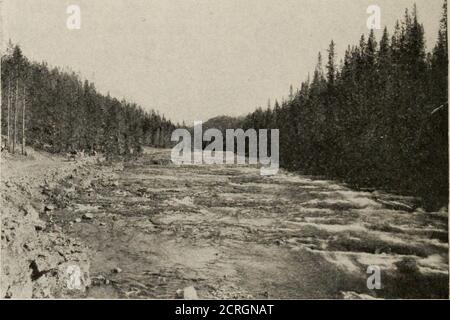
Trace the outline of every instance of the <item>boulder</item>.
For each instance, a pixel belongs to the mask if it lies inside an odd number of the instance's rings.
[[[198,296],[196,291],[194,287],[192,286],[190,286],[183,289],[183,299],[188,300],[194,300],[198,299]]]

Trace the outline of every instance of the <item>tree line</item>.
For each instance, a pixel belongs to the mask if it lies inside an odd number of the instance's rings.
[[[153,110],[148,112],[136,104],[99,93],[92,82],[82,80],[75,72],[65,71],[58,68],[51,68],[45,63],[30,62],[23,54],[20,47],[10,43],[1,60],[2,93],[1,128],[3,145],[2,149],[14,153],[18,152],[25,153],[24,146],[28,145],[56,153],[82,151],[93,153],[102,152],[108,156],[117,155],[136,155],[142,153],[142,146],[166,147],[171,144],[170,137],[176,126],[162,115]]]
[[[291,86],[288,99],[280,103],[276,101],[266,109],[258,108],[242,121],[242,128],[280,128],[280,160],[283,167],[308,174],[321,175],[346,181],[355,186],[379,188],[421,196],[427,206],[447,204],[448,194],[448,63],[447,40],[447,2],[445,1],[436,44],[430,53],[426,51],[423,25],[419,21],[417,9],[406,10],[403,19],[397,22],[391,36],[386,27],[380,40],[376,39],[373,30],[367,35],[362,35],[358,44],[348,47],[342,60],[337,63],[335,42],[331,41],[327,54],[325,66],[320,52],[314,73],[296,89]]]

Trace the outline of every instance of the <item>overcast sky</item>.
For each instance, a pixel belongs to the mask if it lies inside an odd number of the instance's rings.
[[[267,100],[287,96],[290,83],[297,87],[314,67],[318,50],[325,52],[331,39],[336,42],[340,58],[347,45],[357,43],[361,34],[366,33],[367,7],[373,3],[381,7],[381,22],[391,30],[396,20],[402,16],[405,8],[413,5],[413,0],[149,0],[2,0],[4,43],[10,38],[21,45],[25,54],[32,60],[46,61],[53,66],[69,67],[95,83],[99,91],[136,102],[144,107],[156,109],[174,121],[204,120],[217,115],[242,115],[267,104]],[[416,0],[420,20],[424,23],[428,48],[432,47],[436,38],[442,6],[442,0]],[[81,30],[68,30],[66,9],[69,4],[78,4],[81,9]]]

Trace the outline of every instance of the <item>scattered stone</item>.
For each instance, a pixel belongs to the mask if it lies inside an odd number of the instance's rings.
[[[40,231],[45,230],[46,226],[46,223],[44,221],[38,220],[35,225],[35,229],[36,231]]]
[[[122,272],[122,269],[118,267],[116,267],[112,270],[114,274],[115,272],[117,274]]]
[[[390,209],[400,211],[412,212],[414,211],[414,207],[410,205],[397,201],[391,201],[379,199],[376,198],[376,200],[387,208]]]
[[[348,300],[375,300],[378,299],[367,294],[363,294],[357,293],[353,291],[344,291],[340,293],[342,294],[343,299]]]
[[[194,300],[198,299],[198,296],[196,291],[194,287],[192,286],[190,286],[183,289],[183,298],[186,300]]]
[[[442,207],[441,208],[438,212],[441,213],[448,213],[448,208],[444,206]]]
[[[182,289],[178,289],[176,292],[176,298],[180,298],[179,299],[183,298],[183,291]]]
[[[32,242],[30,243],[25,243],[23,244],[23,248],[28,251],[31,251],[34,247],[33,243]]]
[[[102,275],[97,275],[99,276],[91,277],[92,284],[95,285],[109,284],[109,280],[104,276]]]
[[[394,264],[397,268],[397,269],[400,273],[409,274],[413,274],[419,272],[419,268],[415,259],[410,257],[406,257],[401,260],[394,263]]]
[[[25,212],[25,215],[28,215],[32,217],[37,219],[39,216],[39,214],[34,207],[29,204],[27,204],[23,207],[23,211]]]
[[[47,204],[46,206],[45,204],[44,211],[53,211],[55,208],[55,206],[51,204]]]
[[[87,214],[83,214],[82,218],[86,220],[92,220],[94,217],[92,213],[85,213]]]
[[[258,229],[254,227],[250,226],[248,228],[248,232],[251,233],[257,233]]]

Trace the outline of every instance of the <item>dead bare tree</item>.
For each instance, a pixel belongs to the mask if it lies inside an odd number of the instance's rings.
[[[7,107],[7,147],[8,151],[11,151],[11,138],[10,140],[11,132],[10,122],[11,114],[11,79],[9,79],[8,82],[8,88]]]
[[[12,153],[14,154],[17,141],[17,117],[19,101],[19,82],[18,75],[17,73],[16,82],[15,98],[14,111],[14,121],[13,130],[14,128],[13,137],[13,146]]]
[[[25,153],[25,123],[26,115],[25,117],[26,105],[26,90],[25,85],[23,89],[22,104],[22,151],[22,155],[26,154]]]

